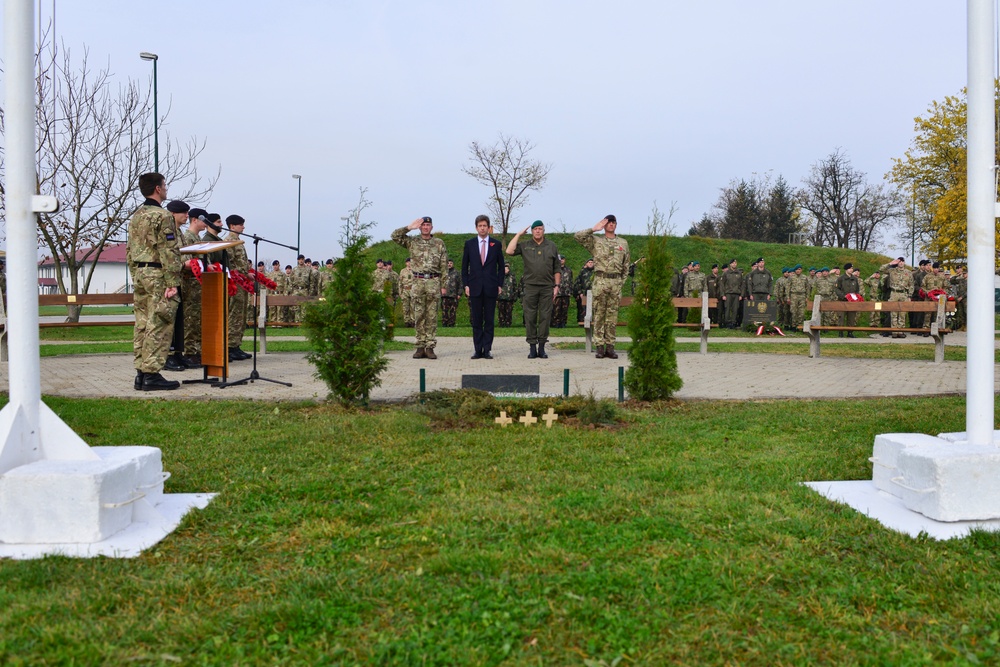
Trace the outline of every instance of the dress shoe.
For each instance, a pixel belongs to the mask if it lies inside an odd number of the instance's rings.
[[[613,345],[608,345],[605,349],[605,354],[606,358],[614,359],[618,359],[619,357],[615,351]]]
[[[601,345],[597,345],[596,351],[595,358],[600,359],[605,358],[605,346]]]
[[[538,358],[547,359],[548,356],[545,350],[545,343],[539,343],[537,353]]]
[[[434,360],[438,359],[436,355],[433,348],[424,348],[424,354],[425,358]]]
[[[492,354],[488,351],[485,351],[481,356],[481,358],[486,359],[492,360],[493,358]]]
[[[421,359],[426,358],[425,348],[421,347],[417,347],[413,355],[413,359]]]
[[[142,391],[169,390],[173,390],[180,387],[180,383],[176,381],[168,381],[159,373],[145,373],[143,378],[142,387]]]
[[[855,336],[854,332],[847,332],[847,338],[855,338]]]
[[[470,358],[474,360],[483,358],[483,355],[478,352],[477,352],[470,357]]]
[[[243,352],[238,348],[228,348],[228,360],[232,362],[245,360],[247,358]]]
[[[182,371],[187,370],[187,366],[183,362],[178,355],[172,355],[167,358],[164,366],[164,370],[173,371]]]
[[[144,375],[143,371],[137,371],[136,376],[134,382],[134,390],[142,390],[142,386]]]
[[[534,359],[538,357],[536,344],[529,344],[530,346],[529,353],[527,359]]]

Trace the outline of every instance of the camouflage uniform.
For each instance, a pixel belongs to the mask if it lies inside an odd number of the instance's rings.
[[[620,235],[610,239],[603,235],[595,236],[592,227],[578,232],[574,235],[575,240],[589,250],[594,258],[595,266],[592,290],[593,294],[592,327],[594,334],[594,341],[600,353],[601,348],[609,347],[612,351],[616,340],[616,329],[622,289],[630,266],[630,253],[627,241]]]
[[[568,321],[568,314],[570,301],[573,289],[573,271],[567,266],[563,265],[560,269],[561,278],[560,279],[559,289],[554,301],[552,312],[551,326],[555,328],[564,328]]]
[[[332,281],[333,277],[333,269],[325,266],[318,271],[319,280],[318,285],[318,296],[322,297],[325,294],[326,288]]]
[[[458,303],[463,290],[460,272],[454,268],[449,269],[445,278],[444,285],[446,292],[441,298],[442,304],[442,326],[447,327],[454,327],[456,323]]]
[[[447,251],[444,243],[440,238],[432,237],[426,240],[419,236],[414,237],[408,236],[409,228],[405,226],[394,231],[391,236],[392,240],[408,249],[411,260],[410,264],[413,275],[413,285],[410,291],[415,329],[417,349],[433,350],[436,345],[437,305],[441,294],[442,278],[447,272]]]
[[[165,290],[172,287],[179,288],[181,283],[181,259],[178,235],[173,217],[154,200],[146,199],[130,220],[127,248],[127,263],[130,269],[134,286],[134,311],[135,319],[133,348],[135,369],[143,373],[156,374],[163,370],[168,354],[174,327],[175,314],[180,301],[180,292],[171,299],[164,299]]]
[[[781,276],[774,283],[774,296],[778,302],[777,315],[777,322],[780,327],[786,328],[790,327],[789,296],[788,289],[789,283],[789,279],[784,270]]]
[[[879,268],[882,273],[886,275],[889,288],[889,301],[896,302],[909,300],[913,290],[913,273],[902,264],[892,267],[888,263]],[[906,327],[906,320],[905,313],[893,312],[891,316],[891,328],[901,329]]]
[[[200,281],[195,277],[187,262],[193,259],[201,261],[202,256],[194,255],[183,255],[182,260],[184,264],[181,279],[181,291],[183,307],[183,354],[186,356],[201,355],[202,292]],[[193,245],[202,241],[197,235],[189,230],[184,230],[181,235],[181,246]]]
[[[414,326],[414,317],[412,303],[412,288],[415,281],[412,270],[407,266],[400,271],[399,277],[400,293],[403,306],[403,311],[404,325],[408,327]]]
[[[506,273],[501,293],[498,297],[498,326],[503,327],[510,327],[512,324],[512,317],[514,304],[518,297],[518,283],[514,273],[511,271]]]
[[[268,295],[282,295],[286,293],[287,278],[284,272],[280,268],[277,270],[272,270],[266,274],[268,278],[275,282],[276,286],[273,290],[268,290]],[[269,306],[267,319],[272,322],[285,321],[284,315],[286,307]]]
[[[811,287],[809,277],[804,273],[793,273],[789,278],[787,289],[789,301],[789,308],[790,326],[798,330],[802,329],[806,310],[808,303],[808,295]]]
[[[312,277],[312,267],[307,265],[296,266],[293,268],[290,282],[291,294],[299,296],[309,296]],[[293,321],[298,322],[302,322],[303,306],[304,305],[300,304],[292,307]]]
[[[836,279],[831,276],[820,276],[816,278],[814,286],[817,294],[821,299],[822,302],[837,300],[836,287]],[[834,326],[839,324],[839,320],[838,313],[828,312],[822,312],[821,324],[825,326]]]
[[[577,317],[577,324],[583,324],[585,317],[585,307],[583,304],[583,298],[592,287],[593,279],[593,268],[589,268],[585,266],[580,272],[575,280],[573,289],[576,303]]]
[[[228,330],[227,343],[229,348],[240,348],[247,324],[249,295],[243,288],[239,287],[235,295],[231,296],[228,301]],[[227,249],[229,256],[229,268],[245,275],[249,269],[250,265],[244,244],[240,244]],[[238,236],[234,234],[227,235],[227,240],[239,240]]]
[[[963,274],[954,276],[950,279],[952,289],[951,292],[956,300],[956,309],[954,317],[954,330],[964,329],[966,325],[967,315],[966,303],[967,295],[967,274]]]

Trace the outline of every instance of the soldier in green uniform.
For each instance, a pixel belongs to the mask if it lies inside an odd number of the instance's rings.
[[[444,291],[441,298],[442,306],[442,326],[447,327],[454,327],[457,319],[457,312],[460,296],[463,292],[462,280],[459,271],[455,269],[453,260],[449,259],[447,263],[448,269],[444,279]]]
[[[134,312],[135,318],[133,348],[136,374],[134,388],[145,391],[178,389],[180,382],[166,380],[161,374],[168,353],[174,326],[175,313],[180,301],[181,261],[176,226],[172,215],[160,206],[167,196],[167,189],[163,175],[154,172],[140,175],[138,188],[145,199],[130,219],[127,249],[127,260],[134,286]]]
[[[802,264],[796,264],[789,278],[788,286],[789,310],[791,330],[801,331],[808,302],[808,296],[810,289],[810,282],[808,277],[803,271]]]
[[[707,279],[705,274],[700,271],[700,261],[694,261],[690,263],[690,269],[686,276],[684,288],[684,297],[690,298],[693,297],[700,297],[703,292],[707,290]]]
[[[447,252],[443,240],[432,236],[433,223],[430,217],[425,216],[417,219],[408,225],[395,230],[391,236],[392,240],[409,250],[414,281],[411,291],[411,295],[416,336],[416,350],[412,358],[438,359],[433,349],[436,345],[437,310],[438,300],[446,291],[441,279],[447,272]],[[416,237],[407,236],[408,232],[419,228],[420,235]]]
[[[552,308],[561,278],[558,250],[552,241],[544,237],[544,223],[537,219],[527,228],[515,234],[505,250],[507,256],[522,255],[524,267],[522,294],[522,306],[526,329],[526,339],[529,345],[528,359],[541,358],[548,358],[545,348],[548,337]],[[520,239],[530,228],[531,238],[521,244]]]
[[[740,326],[739,315],[740,302],[743,296],[743,275],[739,269],[737,261],[734,257],[729,264],[728,269],[722,276],[719,288],[724,307],[724,314],[723,319],[725,327],[736,330]]]
[[[273,260],[270,271],[266,274],[268,278],[275,282],[276,287],[272,290],[268,290],[268,295],[281,295],[285,293],[286,285],[286,277],[278,260]],[[276,306],[269,306],[267,318],[268,322],[276,322],[283,321],[281,314],[283,309]]]
[[[516,276],[512,271],[509,263],[505,263],[505,277],[501,292],[498,297],[498,327],[511,327],[512,321],[514,304],[518,298],[519,286]]]
[[[837,300],[836,287],[836,279],[831,277],[829,267],[824,267],[817,271],[817,277],[814,281],[814,288],[815,292],[820,298],[822,302]],[[827,312],[823,312],[821,318],[822,325],[827,326],[834,326],[839,324],[837,313]]]
[[[906,268],[904,258],[900,257],[879,268],[883,273],[888,272],[887,279],[889,291],[889,301],[894,302],[910,300],[913,289],[913,272]],[[897,329],[906,328],[906,319],[904,313],[894,312],[891,315],[892,328]],[[891,334],[895,338],[905,338],[906,334],[901,332]]]
[[[777,316],[777,325],[783,329],[790,329],[790,316],[788,286],[789,276],[791,272],[791,267],[783,267],[781,271],[781,275],[778,279],[774,281],[773,296],[778,303]]]
[[[241,345],[247,322],[248,312],[249,294],[240,286],[236,293],[228,299],[228,324],[227,341],[229,362],[250,359],[252,355],[242,350]],[[228,249],[229,257],[228,265],[230,270],[246,275],[250,267],[245,245],[241,243]],[[245,230],[245,220],[241,215],[228,215],[225,221],[230,232],[225,240],[240,240],[240,234]]]
[[[720,303],[719,287],[721,279],[719,272],[719,265],[716,263],[712,265],[710,273],[706,277],[706,283],[709,299],[716,299],[716,304]],[[719,308],[717,304],[714,308],[710,306],[709,311],[710,321],[714,324],[719,324]]]
[[[554,328],[563,328],[567,325],[568,317],[569,305],[572,294],[573,280],[573,272],[566,264],[565,256],[559,255],[561,279],[558,292],[553,305],[552,318],[551,326]]]
[[[306,263],[306,257],[300,254],[297,258],[297,265],[292,269],[290,285],[292,295],[301,296],[309,296],[310,285],[312,273],[312,269],[311,265]],[[302,322],[303,305],[300,304],[292,307],[292,311],[295,322]]]
[[[589,258],[575,280],[573,290],[576,303],[577,320],[578,326],[584,323],[586,309],[583,303],[583,299],[592,287],[593,278],[594,262],[594,258]]]
[[[861,294],[861,285],[857,273],[854,271],[852,262],[844,265],[844,272],[837,280],[835,284],[837,298],[841,301],[847,301],[847,294]],[[858,312],[847,312],[843,314],[846,318],[846,326],[857,326]],[[854,332],[847,332],[847,337],[854,338]],[[839,332],[840,337],[844,337],[844,332]]]
[[[616,235],[617,222],[615,216],[609,214],[596,223],[593,227],[579,231],[574,236],[575,240],[589,250],[593,256],[595,266],[592,292],[594,297],[592,326],[596,348],[596,358],[619,358],[614,349],[616,341],[616,329],[622,290],[631,261],[629,247],[626,240]],[[594,232],[604,231],[603,236],[595,236]]]
[[[954,317],[954,324],[953,328],[956,330],[965,330],[967,315],[966,303],[967,293],[967,279],[964,266],[958,265],[955,269],[955,274],[950,280],[951,285],[956,304],[956,309]]]

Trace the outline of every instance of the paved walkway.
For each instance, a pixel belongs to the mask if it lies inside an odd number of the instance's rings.
[[[684,384],[677,396],[683,399],[845,398],[862,396],[917,395],[965,393],[966,362],[943,362],[858,359],[823,357],[814,360],[807,357],[807,341],[801,338],[803,355],[775,355],[719,353],[678,353],[678,366]],[[390,365],[372,396],[373,400],[400,400],[419,392],[420,369],[425,369],[427,390],[460,388],[462,374],[539,374],[541,393],[562,394],[564,368],[570,371],[570,392],[576,394],[594,393],[598,397],[617,398],[619,367],[628,367],[628,355],[621,352],[619,360],[598,360],[582,351],[551,349],[549,360],[527,360],[527,346],[520,338],[496,338],[493,360],[471,360],[471,342],[463,338],[441,338],[436,350],[439,360],[412,360],[412,352],[389,352]],[[325,385],[313,377],[313,370],[303,353],[271,353],[257,357],[259,376],[292,383],[292,388],[260,380],[249,384],[221,389],[204,384],[184,384],[179,390],[167,392],[138,392],[133,389],[134,371],[128,354],[58,356],[41,358],[41,385],[43,394],[72,397],[123,397],[153,399],[209,399],[308,400],[323,399],[327,393]],[[230,380],[249,377],[253,361],[232,363]],[[201,379],[201,370],[164,374],[171,379]],[[0,363],[0,387],[8,384],[8,365]],[[964,345],[964,334],[952,334],[947,339],[951,345]],[[823,344],[849,344],[854,341],[832,338]],[[550,343],[581,342],[580,338],[555,339]],[[893,340],[878,337],[864,342],[889,342]],[[927,339],[908,339],[898,342],[918,343]],[[678,342],[697,342],[695,338],[681,338]],[[721,338],[713,342],[748,340]]]

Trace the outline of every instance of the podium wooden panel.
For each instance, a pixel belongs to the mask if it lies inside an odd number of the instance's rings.
[[[204,366],[205,377],[219,377],[224,382],[228,376],[228,348],[227,344],[228,316],[228,287],[225,273],[217,272],[205,272],[201,274],[202,297],[202,348],[201,359]]]

